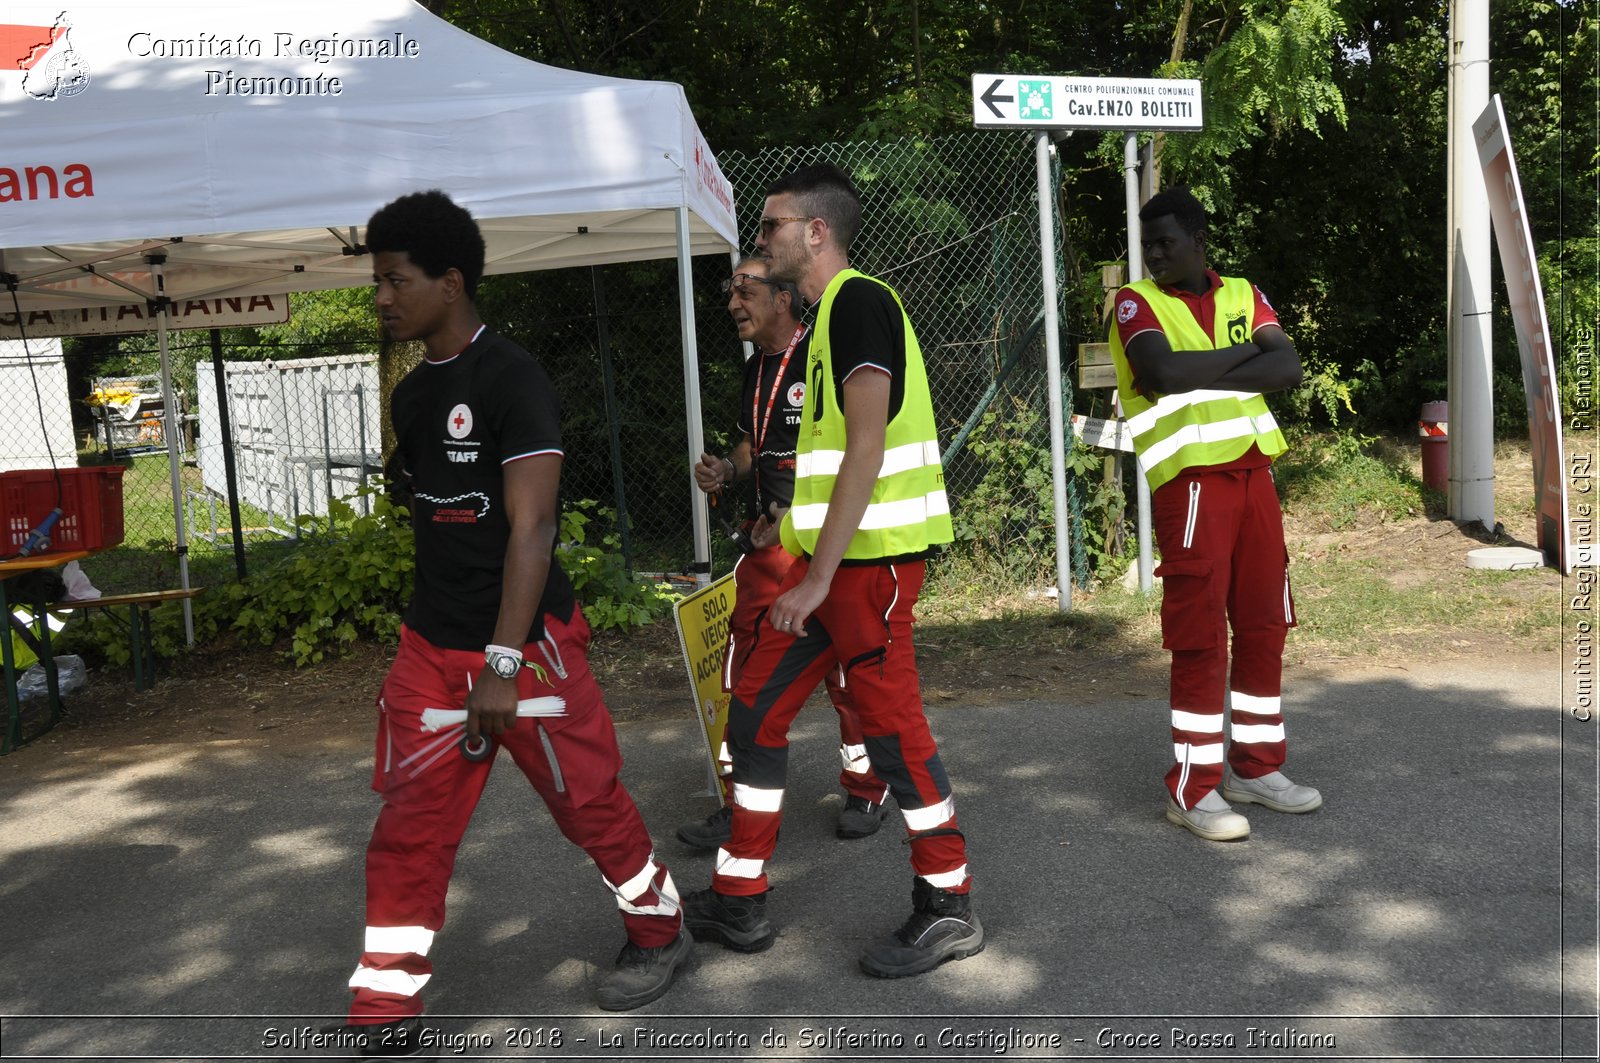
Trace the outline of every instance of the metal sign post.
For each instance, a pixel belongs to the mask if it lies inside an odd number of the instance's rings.
[[[1056,526],[1058,601],[1062,612],[1070,610],[1070,544],[1065,487],[1065,429],[1061,398],[1061,370],[1057,314],[1056,263],[1050,212],[1053,195],[1048,176],[1049,133],[1056,130],[1117,129],[1127,133],[1129,282],[1143,275],[1139,239],[1136,145],[1135,130],[1196,131],[1203,128],[1201,83],[1197,80],[1117,78],[976,73],[972,75],[973,119],[975,127],[1027,129],[1036,133],[1044,330],[1050,397],[1051,452]],[[1137,478],[1139,489],[1140,580],[1143,591],[1151,589],[1148,485],[1142,475]]]

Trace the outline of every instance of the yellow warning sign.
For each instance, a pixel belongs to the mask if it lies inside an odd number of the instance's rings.
[[[716,777],[716,756],[721,744],[727,721],[729,695],[723,691],[722,672],[723,660],[728,641],[735,598],[734,576],[730,573],[677,602],[675,609],[676,624],[694,696],[697,713],[705,737],[712,778]]]

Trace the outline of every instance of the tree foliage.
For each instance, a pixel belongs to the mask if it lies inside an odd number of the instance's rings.
[[[1217,265],[1250,275],[1274,298],[1293,337],[1324,379],[1346,389],[1368,426],[1398,426],[1414,416],[1416,403],[1443,394],[1447,0],[1080,0],[1067,8],[1031,0],[429,0],[424,6],[467,31],[532,60],[596,73],[680,82],[709,141],[719,151],[960,132],[971,128],[970,76],[977,71],[1200,78],[1205,85],[1206,130],[1162,137],[1163,183],[1189,182],[1214,211],[1212,246]],[[1503,95],[1556,332],[1570,361],[1577,330],[1595,325],[1596,292],[1596,22],[1592,7],[1575,0],[1497,0],[1491,10],[1492,89]],[[571,378],[567,410],[599,414],[591,274],[580,270],[496,280],[486,297],[511,332]],[[1079,134],[1060,143],[1068,277],[1095,278],[1098,263],[1123,257],[1120,141]],[[296,337],[271,328],[238,337],[239,351],[306,340],[345,343],[368,326],[348,295],[296,299]],[[671,317],[673,277],[644,268],[607,267],[614,313],[623,324],[659,311]],[[1521,417],[1515,346],[1502,313],[1495,346],[1507,389],[1497,402],[1511,424]],[[148,340],[84,343],[106,365],[150,363]],[[617,340],[631,382],[660,350],[623,328]],[[649,385],[665,398],[677,393],[676,364],[666,363]]]

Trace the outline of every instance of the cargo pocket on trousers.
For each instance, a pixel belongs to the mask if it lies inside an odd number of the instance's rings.
[[[1205,559],[1164,561],[1153,572],[1164,581],[1161,615],[1164,648],[1181,651],[1212,649],[1218,645],[1225,628],[1225,611],[1221,603],[1212,601],[1215,591],[1212,578],[1213,562]]]

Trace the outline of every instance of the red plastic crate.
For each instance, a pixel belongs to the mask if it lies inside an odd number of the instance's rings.
[[[117,465],[53,470],[20,470],[0,473],[0,555],[14,555],[24,546],[31,531],[40,524],[57,504],[57,476],[60,476],[60,504],[62,515],[50,532],[50,545],[34,554],[107,548],[123,542],[124,522],[122,482],[124,467]]]

